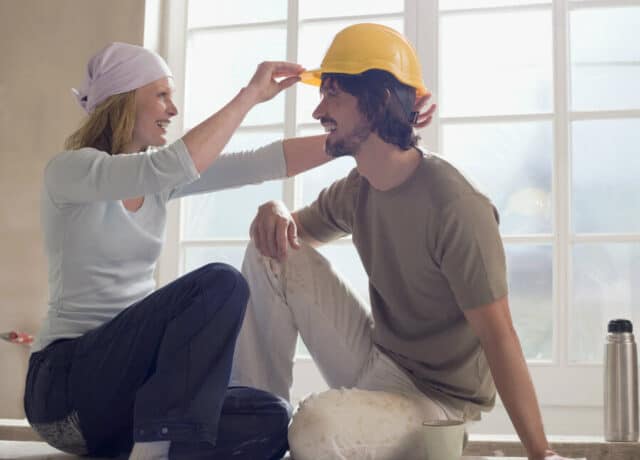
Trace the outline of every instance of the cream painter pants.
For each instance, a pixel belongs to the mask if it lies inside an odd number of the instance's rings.
[[[248,282],[251,293],[244,321],[236,346],[231,384],[249,386],[269,391],[289,400],[296,341],[299,333],[330,388],[348,388],[391,393],[393,398],[399,396],[409,399],[412,410],[417,410],[422,420],[463,419],[459,411],[425,395],[416,387],[404,371],[374,345],[372,337],[372,320],[365,310],[363,301],[338,274],[327,260],[313,248],[305,246],[298,250],[290,250],[287,260],[281,263],[261,255],[251,242],[246,251],[242,272]],[[383,403],[370,406],[367,413],[370,420],[376,416],[370,412],[378,410],[380,419],[388,418],[388,411]],[[290,431],[292,450],[296,440],[291,439],[292,430],[299,436],[304,436],[304,430],[295,430],[297,414]],[[316,404],[302,404],[300,410],[318,410],[326,412]],[[314,451],[315,458],[342,458],[340,453],[324,456]],[[328,426],[338,430],[340,425],[334,420],[324,420]],[[299,452],[295,458],[305,458]],[[340,397],[341,405],[346,401]],[[363,458],[383,458],[373,456]]]

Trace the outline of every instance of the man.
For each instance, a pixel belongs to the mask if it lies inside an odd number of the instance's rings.
[[[322,99],[313,114],[329,132],[324,149],[331,156],[353,155],[358,166],[351,173],[321,192],[314,204],[290,214],[281,202],[270,202],[261,206],[250,230],[254,244],[248,247],[243,270],[251,289],[251,298],[236,350],[233,382],[268,390],[288,399],[296,339],[299,332],[330,387],[370,390],[406,397],[422,419],[478,419],[480,412],[492,409],[497,389],[531,460],[554,457],[545,436],[535,393],[509,311],[504,251],[498,229],[498,215],[490,200],[476,190],[455,168],[443,160],[418,149],[412,125],[416,98],[427,96],[415,51],[401,34],[377,24],[360,24],[343,29],[335,38],[320,68],[303,76],[303,82],[319,85]],[[362,301],[312,247],[351,234],[369,279],[372,318],[366,313]],[[312,449],[299,439],[306,434],[299,428],[293,440],[290,429],[291,448]],[[385,405],[373,402],[377,417],[385,418]],[[330,422],[316,440],[329,440]]]

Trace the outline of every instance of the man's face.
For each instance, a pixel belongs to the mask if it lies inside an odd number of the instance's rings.
[[[323,81],[320,90],[321,100],[313,113],[313,117],[318,120],[329,134],[326,140],[325,149],[328,155],[338,157],[347,155],[356,156],[363,142],[367,140],[371,132],[370,124],[358,109],[358,101],[354,96],[342,90],[333,79],[328,78]]]

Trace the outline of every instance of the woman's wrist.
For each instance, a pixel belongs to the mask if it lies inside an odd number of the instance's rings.
[[[251,108],[261,102],[260,94],[260,90],[253,85],[249,84],[241,89],[237,97],[249,104]]]

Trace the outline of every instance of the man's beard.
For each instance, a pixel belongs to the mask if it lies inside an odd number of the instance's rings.
[[[365,121],[358,126],[354,127],[352,131],[341,139],[333,141],[328,137],[325,143],[325,149],[327,154],[335,158],[346,156],[356,156],[363,142],[366,141],[371,133],[371,128]]]

